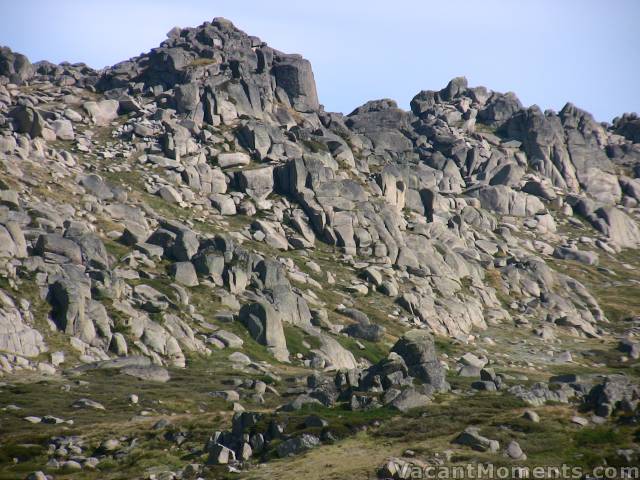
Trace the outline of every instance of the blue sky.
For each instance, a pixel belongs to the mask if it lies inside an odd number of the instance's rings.
[[[303,54],[313,65],[320,98],[327,110],[347,113],[369,99],[392,98],[406,109],[411,98],[422,89],[441,89],[453,76],[466,75],[471,86],[484,85],[493,90],[516,92],[524,104],[559,110],[568,100],[593,113],[601,122],[627,111],[640,112],[640,0],[394,0],[324,0],[320,2],[302,2],[298,0],[104,0],[26,0],[3,2],[0,43],[26,54],[32,60],[83,61],[96,69],[131,57],[158,45],[173,26],[194,26],[219,15],[231,19],[238,27],[285,52]]]

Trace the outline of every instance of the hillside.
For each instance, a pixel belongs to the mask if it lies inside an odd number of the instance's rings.
[[[602,465],[631,466],[640,464],[640,339],[640,118],[627,113],[604,125],[570,102],[558,113],[522,105],[515,94],[469,86],[465,77],[456,78],[440,91],[419,91],[406,112],[390,99],[372,100],[347,115],[323,111],[310,62],[299,55],[282,53],[219,17],[196,28],[173,29],[157,49],[100,71],[78,64],[34,63],[5,47],[0,53],[0,479],[233,478],[409,478],[405,465],[417,467],[490,463],[503,466],[570,465],[587,469]]]

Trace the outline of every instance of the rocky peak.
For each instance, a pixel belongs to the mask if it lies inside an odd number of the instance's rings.
[[[207,118],[211,121],[217,115],[228,118],[240,115],[256,117],[272,113],[281,106],[304,112],[319,110],[319,105],[314,78],[310,63],[299,55],[289,55],[273,49],[256,37],[250,36],[238,29],[229,20],[217,18],[194,28],[173,28],[162,44],[148,53],[119,64],[103,72],[97,85],[100,90],[116,95],[118,91],[125,92],[127,84],[136,83],[143,90],[158,95],[175,90],[179,96],[176,107],[197,119]],[[199,111],[195,105],[204,98],[207,107]]]

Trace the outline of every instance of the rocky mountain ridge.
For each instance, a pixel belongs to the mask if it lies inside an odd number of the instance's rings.
[[[285,54],[235,28],[228,20],[217,18],[196,28],[173,29],[157,49],[97,72],[82,64],[35,63],[5,47],[0,52],[0,247],[0,371],[9,378],[27,374],[57,376],[111,368],[144,381],[171,382],[172,371],[209,359],[227,369],[280,380],[293,370],[308,379],[283,402],[262,382],[241,399],[259,405],[275,401],[283,412],[347,403],[353,412],[387,407],[402,412],[431,405],[436,396],[448,392],[447,369],[477,378],[472,391],[499,391],[514,377],[495,373],[488,365],[515,367],[520,361],[540,371],[571,358],[572,343],[600,342],[638,359],[637,326],[631,305],[620,317],[580,274],[608,275],[606,282],[628,281],[618,288],[636,288],[634,254],[640,243],[640,119],[628,113],[605,125],[570,103],[558,113],[522,106],[516,95],[469,87],[465,78],[454,78],[443,90],[418,92],[406,112],[390,99],[370,101],[347,115],[325,112],[319,101],[310,62],[298,55]],[[210,463],[240,465],[260,453],[275,451],[282,457],[317,446],[321,439],[308,436],[281,437],[252,413],[237,414],[229,432],[214,434],[205,447]],[[554,390],[547,385],[510,385],[509,394],[532,404],[577,399],[604,419],[623,408],[637,415],[638,383],[617,378]],[[536,342],[533,351],[501,361],[484,347],[508,350],[517,334]],[[474,351],[455,357],[438,355],[431,332],[439,343]],[[241,409],[239,393],[225,390],[214,394]],[[479,435],[467,432],[462,441],[482,442]],[[487,336],[497,330],[505,337]]]

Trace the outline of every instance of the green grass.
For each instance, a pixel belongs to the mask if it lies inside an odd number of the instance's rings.
[[[194,60],[187,66],[192,67],[205,66],[215,64],[217,63],[217,60],[209,58],[198,58]]]
[[[230,388],[223,382],[235,378],[253,377],[250,373],[231,370],[225,359],[228,352],[214,352],[213,357],[188,356],[188,369],[171,369],[171,381],[165,384],[145,382],[111,371],[93,371],[71,379],[54,377],[40,382],[25,377],[23,382],[14,381],[0,389],[0,405],[15,404],[23,409],[15,411],[0,411],[0,445],[0,479],[24,478],[31,471],[42,469],[47,460],[43,446],[52,435],[83,435],[88,455],[106,438],[121,437],[138,438],[138,446],[122,460],[111,460],[100,466],[99,472],[73,473],[74,478],[135,478],[148,468],[163,465],[174,470],[189,462],[190,451],[202,448],[212,431],[228,429],[231,412],[229,403],[210,397],[209,392]],[[168,418],[173,426],[168,428],[188,432],[188,441],[179,449],[163,438],[164,431],[158,432],[150,428],[160,418]],[[27,415],[41,416],[50,414],[74,421],[74,425],[34,425],[22,420]],[[107,410],[75,409],[70,406],[76,399],[85,397],[102,403]],[[247,399],[241,401],[249,408],[273,408],[281,400],[267,394],[267,404],[258,406]],[[130,405],[127,398],[132,393],[139,395],[140,405]],[[153,413],[150,417],[136,417],[143,409]],[[69,392],[61,387],[66,384],[71,386]],[[55,472],[51,472],[58,478],[67,478]],[[263,374],[256,373],[256,377],[263,378]]]
[[[624,441],[624,437],[620,431],[610,426],[602,426],[604,427],[586,428],[576,433],[574,437],[576,446],[581,447],[596,447],[606,445],[622,445]]]
[[[370,363],[375,363],[387,357],[390,350],[383,345],[384,344],[371,342],[364,340],[357,340],[353,338],[341,335],[334,338],[345,348],[353,353],[356,358],[366,358]],[[358,346],[358,342],[364,346],[363,350]]]
[[[567,406],[548,406],[536,408],[541,416],[541,423],[535,423],[522,419],[522,411],[526,405],[520,400],[507,394],[489,394],[483,393],[468,397],[458,397],[444,396],[431,406],[413,412],[385,423],[372,435],[381,440],[409,442],[414,450],[427,452],[453,447],[455,451],[453,462],[458,463],[489,461],[500,464],[506,461],[500,453],[493,455],[475,452],[467,448],[454,445],[450,442],[465,428],[470,425],[478,427],[482,435],[499,441],[502,449],[512,440],[517,440],[529,458],[524,465],[559,465],[563,463],[578,466],[591,467],[615,459],[617,449],[632,446],[635,427],[610,425],[582,429],[570,423],[571,408]]]
[[[480,133],[487,133],[489,134],[498,135],[498,131],[497,128],[477,121],[475,125],[475,130]]]
[[[302,144],[303,143],[307,149],[314,153],[327,152],[328,152],[328,148],[327,147],[324,143],[311,139],[308,140],[303,140]]]

